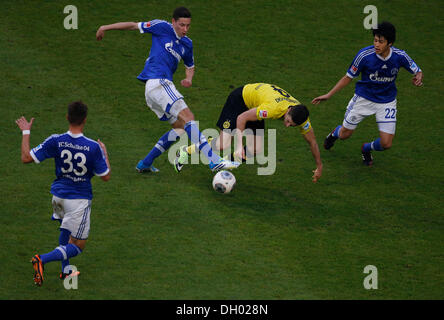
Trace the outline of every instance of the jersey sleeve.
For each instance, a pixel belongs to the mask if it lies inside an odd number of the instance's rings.
[[[347,71],[346,75],[352,79],[358,77],[363,67],[364,63],[364,59],[367,53],[366,47],[365,49],[360,50],[353,60]]]
[[[256,110],[256,115],[258,120],[268,119],[271,118],[273,119],[273,111],[269,106],[263,104],[259,106],[258,106]]]
[[[34,148],[30,151],[30,154],[33,159],[35,163],[39,163],[49,158],[54,158],[56,155],[57,148],[55,139],[56,135],[53,135],[49,137],[43,142]]]
[[[256,108],[256,115],[258,120],[269,119],[279,119],[284,115],[287,110],[287,108],[286,107],[284,111],[282,108],[278,108],[278,107],[271,104],[270,105],[265,103],[263,103]]]
[[[305,135],[306,134],[310,131],[312,127],[310,121],[310,120],[308,117],[307,120],[303,123],[300,125],[299,126],[299,127],[301,134]]]
[[[193,68],[194,66],[194,60],[193,51],[192,42],[191,44],[186,52],[186,53],[183,57],[184,64],[186,68]]]
[[[98,145],[95,153],[94,170],[94,174],[98,176],[104,176],[108,174],[109,172],[109,168],[106,162],[106,158],[104,153],[101,147]]]
[[[153,20],[146,22],[139,22],[138,25],[140,33],[148,33],[155,34],[159,35],[164,33],[166,28],[164,27],[167,25],[166,21],[155,19],[157,20]]]
[[[412,59],[408,56],[406,52],[402,51],[399,52],[400,58],[400,64],[409,72],[413,74],[417,74],[416,73],[421,71],[421,70]]]

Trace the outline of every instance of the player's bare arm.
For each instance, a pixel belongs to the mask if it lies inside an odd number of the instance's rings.
[[[330,99],[333,95],[348,85],[353,79],[345,75],[339,80],[336,84],[327,94],[317,97],[312,100],[312,104],[316,105],[323,101]]]
[[[315,183],[319,180],[322,175],[322,173],[323,165],[321,160],[319,148],[317,143],[313,129],[309,129],[311,130],[304,135],[303,136],[305,140],[306,140],[310,147],[311,152],[316,163],[316,168],[313,172],[312,181]]]
[[[186,68],[185,72],[186,78],[181,81],[181,85],[184,87],[191,87],[192,83],[192,80],[194,76],[195,70],[195,68],[193,67],[191,68]]]
[[[245,129],[247,121],[256,121],[258,120],[256,115],[257,109],[258,108],[253,108],[249,110],[244,112],[237,117],[236,126],[237,131],[236,136],[236,149],[234,154],[235,158],[240,159],[244,159],[245,157],[245,152],[243,146],[242,134]]]
[[[108,174],[104,176],[101,176],[101,179],[106,182],[107,181],[110,179],[111,169],[111,168],[107,151],[105,144],[99,139],[97,141],[100,146],[102,149],[104,153],[107,166],[108,166],[109,170]]]
[[[30,132],[34,119],[33,117],[29,122],[28,122],[25,117],[22,116],[22,117],[16,120],[16,123],[20,129],[23,133],[22,137],[21,152],[21,161],[24,163],[29,163],[34,162],[34,161],[30,154]]]
[[[412,84],[416,86],[422,86],[423,82],[422,83],[423,78],[423,74],[422,71],[420,71],[416,73],[412,79]]]
[[[120,22],[112,24],[100,26],[96,33],[96,38],[98,41],[102,40],[105,34],[105,31],[112,30],[138,30],[138,23],[134,22]]]

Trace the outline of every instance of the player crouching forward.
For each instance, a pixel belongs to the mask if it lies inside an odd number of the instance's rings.
[[[232,155],[230,155],[232,159],[239,159],[243,161],[256,154],[262,152],[263,146],[262,139],[256,139],[256,135],[263,133],[265,128],[265,119],[282,119],[285,127],[299,127],[301,133],[309,145],[316,163],[316,167],[312,179],[315,183],[321,176],[323,167],[317,142],[310,122],[308,109],[286,91],[279,87],[271,84],[263,83],[254,83],[240,87],[232,91],[228,97],[220,115],[217,125],[221,130],[218,138],[211,141],[212,149],[221,151],[231,146],[232,131],[238,131],[235,136],[236,142],[236,149]],[[192,154],[198,145],[193,145],[179,149],[176,159],[176,170],[180,171],[187,159],[188,155]],[[244,149],[242,138],[245,132],[247,144]]]
[[[349,68],[347,72],[327,94],[314,98],[311,103],[316,104],[329,99],[337,92],[346,86],[361,73],[363,78],[356,83],[355,94],[348,105],[342,125],[337,126],[327,137],[324,142],[324,148],[328,150],[332,147],[337,139],[344,140],[351,136],[359,123],[368,116],[375,114],[380,137],[369,143],[364,143],[361,149],[363,162],[367,167],[373,164],[372,150],[383,151],[390,148],[395,134],[397,115],[397,90],[395,83],[399,69],[402,67],[414,75],[412,82],[414,86],[421,86],[423,75],[421,70],[405,52],[392,46],[396,35],[395,27],[390,22],[382,22],[377,28],[373,30],[374,44],[359,51]]]

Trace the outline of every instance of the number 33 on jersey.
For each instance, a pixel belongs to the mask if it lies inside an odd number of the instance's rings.
[[[54,158],[56,171],[56,180],[52,183],[51,190],[52,194],[65,199],[92,199],[92,194],[91,179],[94,175],[101,176],[108,174],[109,169],[106,163],[105,156],[99,144],[95,141],[86,137],[82,134],[73,134],[69,131],[66,133],[53,135],[47,138],[43,143],[32,149],[30,153],[36,163],[39,163],[48,158]]]

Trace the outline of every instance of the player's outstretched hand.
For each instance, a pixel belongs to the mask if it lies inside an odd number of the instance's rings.
[[[313,170],[314,175],[313,173],[312,179],[313,183],[316,183],[320,178],[322,174],[322,170],[320,168],[316,168],[318,169]]]
[[[35,118],[30,118],[32,119],[28,122],[24,116],[22,116],[22,117],[16,120],[16,123],[21,130],[30,130],[32,126],[34,119]]]
[[[99,28],[96,33],[96,37],[97,41],[99,41],[103,39],[105,32],[102,28],[103,27],[99,27]]]
[[[419,73],[416,73],[414,77],[413,76],[412,81],[413,85],[418,86],[422,86],[423,82],[422,83],[423,76],[422,72],[417,72]]]
[[[320,96],[313,99],[311,103],[317,105],[321,102],[329,99],[330,97],[326,94],[321,96]]]
[[[183,79],[182,81],[181,79],[181,84],[182,86],[187,88],[190,87],[191,87],[192,83],[193,82],[187,79]]]

